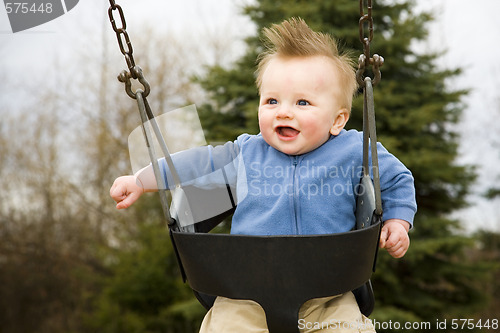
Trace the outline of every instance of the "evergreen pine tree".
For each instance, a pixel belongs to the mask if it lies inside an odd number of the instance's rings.
[[[389,257],[385,251],[381,251],[373,282],[377,300],[376,309],[372,317],[380,321],[428,321],[435,323],[436,318],[456,318],[463,315],[467,318],[485,306],[486,298],[481,285],[491,273],[490,267],[467,257],[466,250],[474,245],[472,239],[461,235],[459,222],[448,218],[448,214],[466,205],[465,196],[474,178],[473,168],[455,163],[457,155],[458,134],[452,130],[452,125],[457,123],[463,110],[461,98],[467,91],[452,91],[445,85],[447,80],[460,74],[460,69],[441,69],[434,64],[439,54],[421,52],[415,45],[427,37],[426,24],[432,20],[430,13],[415,13],[413,0],[403,1],[374,1],[374,37],[371,47],[372,53],[378,53],[385,58],[381,83],[375,87],[375,107],[379,140],[413,172],[417,193],[418,211],[415,221],[415,228],[411,233],[412,244],[405,258],[398,260]],[[342,46],[357,55],[363,53],[358,30],[359,2],[351,0],[324,1],[320,0],[259,0],[243,9],[256,25],[260,34],[247,39],[247,53],[230,68],[213,67],[198,81],[211,97],[210,102],[198,108],[209,141],[233,140],[240,132],[258,133],[257,113],[258,95],[254,82],[255,59],[261,50],[260,31],[264,28],[294,16],[303,17],[313,30],[329,33],[336,37]],[[347,127],[361,130],[362,112],[362,100],[357,98]]]

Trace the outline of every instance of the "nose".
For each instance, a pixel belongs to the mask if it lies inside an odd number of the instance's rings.
[[[276,114],[276,118],[279,119],[293,119],[293,112],[290,107],[285,105],[282,105],[277,109]]]

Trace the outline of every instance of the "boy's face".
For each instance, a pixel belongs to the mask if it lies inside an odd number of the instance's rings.
[[[340,108],[337,97],[341,88],[337,75],[337,70],[334,64],[330,59],[320,56],[308,57],[272,58],[264,69],[260,91],[259,124],[262,136],[269,145],[282,152],[291,155],[300,155],[316,149],[328,140],[330,134],[338,135],[345,125],[349,117],[348,110]]]

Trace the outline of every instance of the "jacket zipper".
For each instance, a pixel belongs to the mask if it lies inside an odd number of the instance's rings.
[[[292,197],[293,209],[294,222],[295,230],[295,234],[299,234],[299,230],[298,207],[299,194],[298,191],[299,190],[298,185],[298,177],[296,171],[298,163],[298,157],[294,156],[292,161],[293,167],[293,199]]]

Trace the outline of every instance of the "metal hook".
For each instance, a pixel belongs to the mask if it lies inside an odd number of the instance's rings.
[[[142,85],[143,89],[138,89],[135,93],[132,89],[132,81],[133,75],[125,70],[120,73],[118,77],[119,81],[125,84],[125,90],[129,97],[136,99],[136,95],[137,91],[141,90],[143,97],[147,97],[150,92],[150,86],[148,82],[144,77],[142,70],[139,66],[134,66],[132,70],[135,75],[137,79]]]

